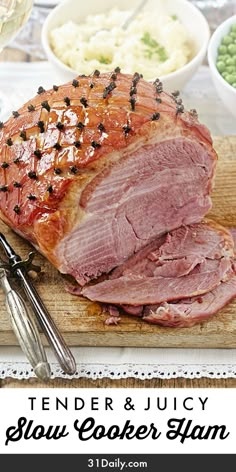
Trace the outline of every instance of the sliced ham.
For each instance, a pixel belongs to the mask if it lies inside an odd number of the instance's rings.
[[[224,260],[204,261],[195,272],[179,277],[174,276],[172,277],[145,277],[132,275],[128,276],[123,276],[117,279],[107,280],[82,290],[83,295],[93,301],[98,301],[104,303],[123,305],[141,305],[161,303],[167,301],[196,296],[203,294],[217,287],[221,282],[230,278],[233,273],[232,264],[229,258]]]
[[[218,286],[221,282],[229,279],[234,273],[233,261],[234,251],[233,239],[228,231],[211,221],[207,221],[202,223],[180,228],[169,233],[163,238],[158,240],[142,250],[117,270],[112,273],[109,279],[83,289],[81,293],[89,299],[111,304],[122,305],[132,305],[137,306],[141,305],[154,304],[196,296],[209,292]]]
[[[233,298],[236,297],[236,277],[235,275],[226,282],[221,283],[217,288],[200,297],[198,296],[190,299],[178,301],[178,303],[166,303],[157,306],[153,305],[144,307],[143,321],[169,327],[190,327],[211,317],[221,310],[225,306],[230,303]]]

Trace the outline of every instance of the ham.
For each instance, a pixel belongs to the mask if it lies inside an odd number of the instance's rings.
[[[235,275],[232,237],[227,231],[212,222],[202,221],[211,207],[210,193],[213,186],[217,158],[209,131],[199,122],[195,111],[187,112],[177,94],[164,93],[160,80],[146,82],[137,72],[133,75],[122,74],[118,67],[114,72],[101,74],[98,70],[89,76],[79,76],[71,82],[46,91],[40,86],[36,96],[21,108],[5,123],[0,123],[0,218],[15,231],[28,240],[52,262],[61,273],[73,276],[79,285],[67,288],[74,293],[106,304],[110,314],[109,323],[118,323],[122,311],[148,322],[186,326],[207,316],[212,316],[218,304],[208,301],[222,292],[222,303],[227,303],[233,297]],[[201,311],[198,305],[199,296],[203,299]]]
[[[222,261],[207,261],[201,264],[197,271],[181,277],[160,277],[124,276],[111,281],[105,281],[83,289],[82,294],[91,300],[110,304],[133,305],[154,304],[172,300],[177,300],[181,298],[195,296],[203,294],[217,287],[221,281],[226,280],[233,274],[231,262],[227,259]]]
[[[227,281],[220,283],[217,288],[200,297],[199,296],[188,299],[180,300],[176,303],[166,303],[156,306],[154,305],[145,307],[143,314],[143,320],[147,322],[157,324],[168,327],[190,327],[205,320],[210,318],[218,312],[225,306],[230,303],[232,299],[236,297],[236,274]]]
[[[83,288],[82,293],[87,298],[105,303],[120,305],[132,305],[137,306],[155,304],[186,298],[199,296],[215,289],[220,283],[229,279],[234,275],[234,244],[231,234],[225,229],[211,221],[207,221],[191,225],[187,227],[181,227],[167,234],[164,239],[158,239],[155,247],[154,243],[137,254],[119,268],[119,272],[115,270],[108,280]]]
[[[190,327],[211,317],[229,303],[236,295],[236,281],[234,257],[234,241],[230,232],[210,220],[205,220],[204,222],[186,227],[182,227],[153,242],[111,273],[109,280],[83,289],[87,297],[98,300],[113,302],[119,307],[121,313],[142,317],[143,321],[169,327]],[[187,296],[192,290],[192,296]],[[125,301],[127,305],[123,304],[125,296]],[[158,299],[157,304],[153,301]],[[194,283],[198,284],[196,289]]]
[[[81,286],[114,269],[158,237],[171,230],[200,221],[211,207],[210,193],[215,172],[216,156],[208,130],[198,122],[196,114],[185,111],[180,99],[163,91],[161,82],[148,83],[138,74],[131,75],[123,74],[118,69],[112,73],[101,74],[97,71],[91,76],[80,76],[72,82],[46,91],[40,86],[37,96],[27,103],[5,123],[0,126],[0,207],[1,217],[7,224],[37,247],[62,273],[72,275]]]

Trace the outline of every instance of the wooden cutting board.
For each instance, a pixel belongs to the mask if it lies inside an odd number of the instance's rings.
[[[118,326],[106,326],[104,322],[106,318],[99,304],[93,303],[67,293],[64,288],[64,280],[54,267],[41,256],[38,253],[34,261],[42,267],[42,273],[35,283],[50,313],[69,345],[74,346],[119,346],[162,347],[236,348],[236,299],[222,311],[208,321],[190,328],[166,328],[148,324],[132,316],[124,316]],[[219,156],[213,201],[213,208],[209,215],[219,223],[227,227],[236,227],[236,137],[215,138],[214,143]],[[5,307],[3,294],[0,289],[0,345],[17,345],[17,341],[12,330]],[[7,237],[17,252],[24,258],[32,248],[29,244],[16,235],[1,222],[0,229]]]

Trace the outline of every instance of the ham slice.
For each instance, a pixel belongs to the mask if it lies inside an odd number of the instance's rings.
[[[231,301],[236,295],[236,279],[234,261],[234,242],[230,232],[210,220],[205,220],[204,222],[186,227],[182,227],[154,241],[112,272],[109,279],[93,286],[82,289],[86,295],[102,301],[109,299],[109,303],[113,300],[122,312],[135,316],[142,317],[143,321],[170,327],[190,327],[211,317]],[[192,290],[192,295],[188,297],[188,295]],[[155,305],[155,298],[159,300]]]
[[[112,273],[109,279],[83,289],[81,293],[89,299],[111,304],[140,306],[141,305],[158,304],[169,301],[198,296],[213,290],[223,281],[228,280],[234,273],[233,263],[234,249],[233,239],[228,231],[211,221],[191,225],[187,227],[182,227],[169,233],[163,238],[158,240],[142,250],[117,270]]]
[[[235,275],[227,281],[222,283],[215,289],[200,297],[199,296],[184,300],[178,301],[178,303],[166,303],[156,306],[154,305],[145,307],[143,316],[143,320],[147,322],[169,327],[190,327],[213,316],[225,306],[230,303],[233,298],[236,297],[236,277]]]
[[[225,259],[218,261],[206,261],[189,274],[179,277],[161,277],[123,276],[118,279],[104,281],[95,285],[83,289],[82,294],[91,300],[105,303],[121,305],[141,305],[161,303],[165,301],[176,300],[200,295],[212,290],[218,286],[222,281],[226,280],[233,275],[232,264],[230,260]]]

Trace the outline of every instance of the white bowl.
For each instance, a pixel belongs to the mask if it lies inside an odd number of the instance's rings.
[[[236,14],[225,21],[216,29],[211,38],[209,43],[208,50],[208,59],[211,75],[215,86],[219,96],[225,105],[232,114],[236,117],[236,89],[226,82],[225,80],[218,71],[216,67],[216,62],[217,58],[218,48],[224,36],[227,35],[232,25],[236,23]]]
[[[186,0],[155,0],[149,0],[145,8],[153,12],[155,10],[159,12],[161,11],[171,15],[176,14],[188,31],[192,42],[193,56],[191,60],[180,69],[167,75],[160,77],[166,90],[172,91],[177,89],[181,90],[183,87],[191,78],[201,64],[205,56],[210,35],[208,23],[202,13],[192,4]],[[75,77],[79,73],[67,66],[58,59],[50,46],[49,39],[50,32],[56,27],[60,26],[66,22],[72,20],[78,23],[82,22],[88,14],[96,14],[109,11],[114,5],[110,0],[100,0],[95,2],[94,0],[87,0],[84,2],[78,2],[78,0],[66,0],[53,9],[47,18],[42,29],[42,43],[48,59],[54,66],[61,80],[68,81]],[[121,10],[134,9],[137,5],[137,0],[130,0],[127,5],[127,0],[116,0],[115,6]]]

